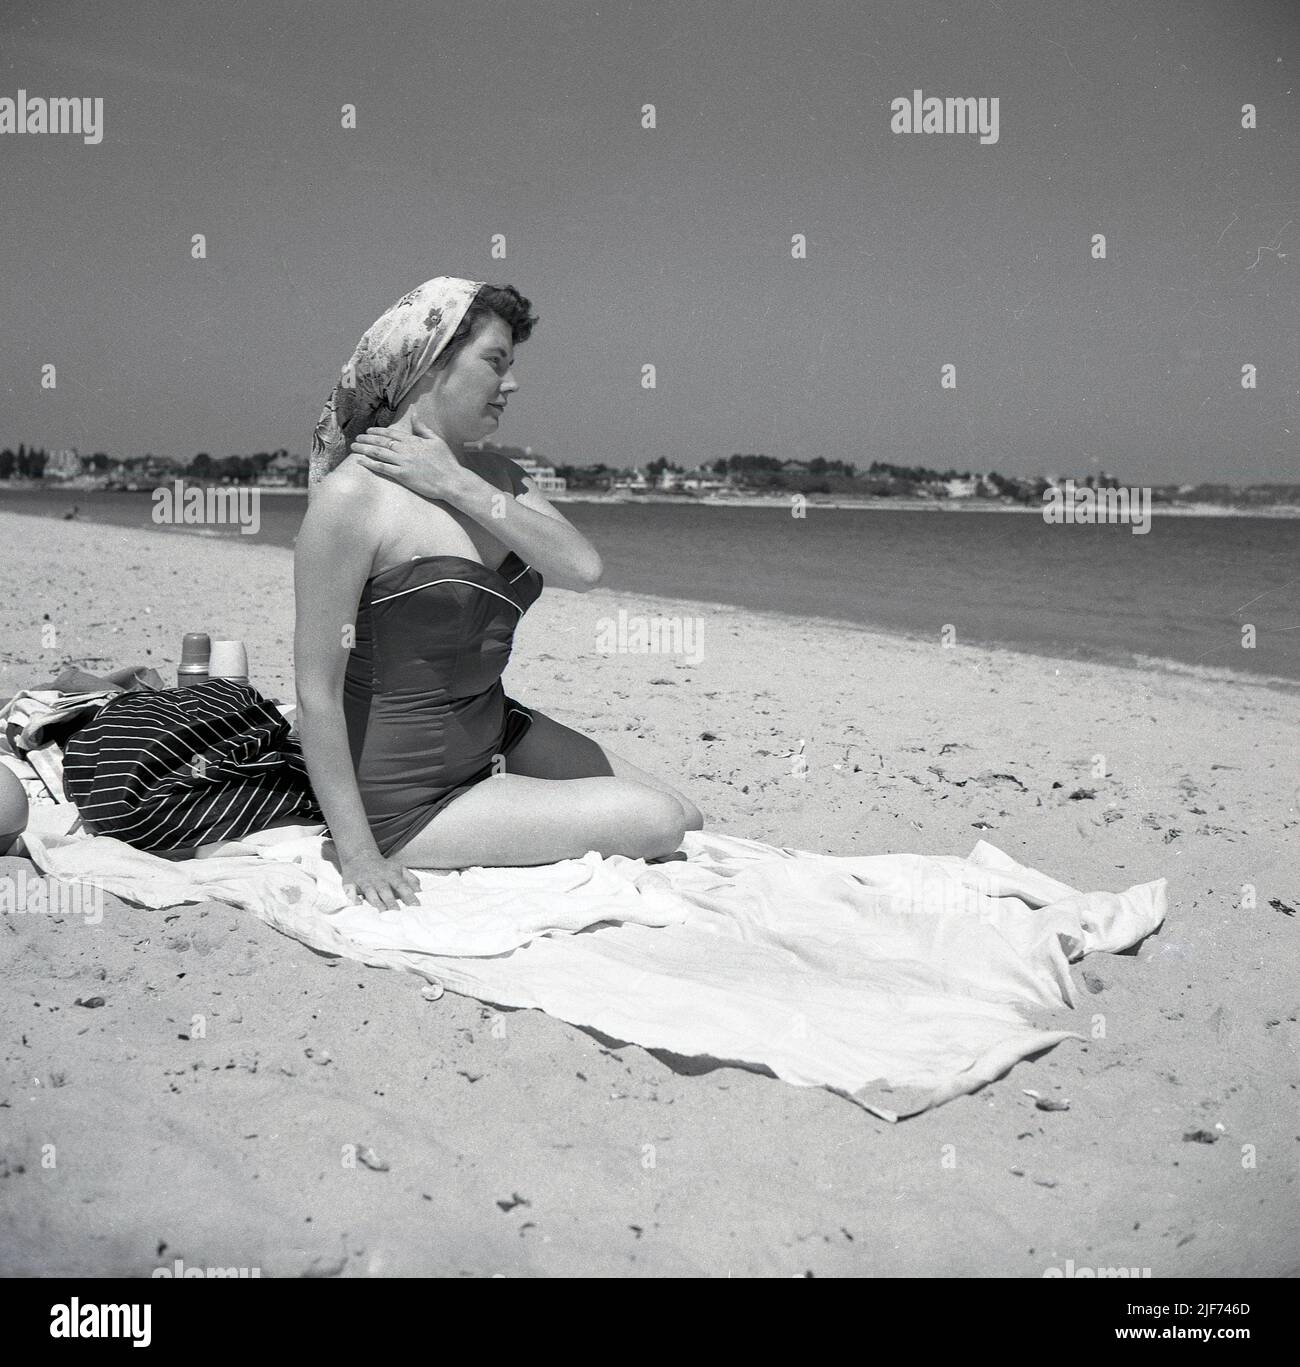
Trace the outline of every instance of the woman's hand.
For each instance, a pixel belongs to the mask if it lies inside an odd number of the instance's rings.
[[[365,901],[376,907],[393,910],[403,901],[414,903],[421,893],[418,885],[400,861],[386,858],[376,852],[340,860],[340,871],[345,890],[353,906],[358,901]]]
[[[464,492],[469,482],[477,477],[460,463],[447,443],[418,419],[412,417],[410,429],[401,424],[370,428],[354,441],[350,449],[363,467],[382,477],[405,487],[424,498],[452,503]]]

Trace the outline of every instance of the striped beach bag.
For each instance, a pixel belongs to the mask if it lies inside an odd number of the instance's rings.
[[[299,744],[280,710],[250,685],[219,679],[181,688],[123,693],[110,699],[92,720],[69,737],[63,759],[64,790],[92,834],[115,837],[139,849],[162,852],[245,836],[287,818],[312,823],[324,820],[310,787]]]

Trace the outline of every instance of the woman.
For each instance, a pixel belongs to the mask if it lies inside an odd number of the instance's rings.
[[[580,592],[593,588],[603,572],[598,552],[502,453],[465,447],[497,431],[508,398],[520,388],[513,374],[514,351],[537,321],[516,289],[439,276],[399,300],[363,336],[322,414],[313,439],[310,500],[295,548],[297,725],[310,778],[328,826],[345,883],[373,905],[389,908],[419,893],[406,870],[542,864],[595,851],[651,859],[669,855],[703,819],[690,800],[595,741],[506,696],[501,683],[516,623],[547,583]]]

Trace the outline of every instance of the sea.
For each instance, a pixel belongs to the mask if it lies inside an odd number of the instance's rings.
[[[947,629],[957,643],[993,645],[1070,659],[1238,675],[1287,687],[1300,679],[1300,521],[1282,517],[1153,515],[1149,532],[1138,536],[1126,525],[1047,525],[1039,514],[981,510],[942,512],[882,508],[856,509],[807,506],[805,517],[794,517],[788,504],[765,507],[697,504],[565,502],[556,505],[596,546],[605,565],[603,588],[822,619],[934,641]],[[234,528],[158,527],[149,493],[0,487],[0,509],[49,519],[75,512],[82,520],[180,535],[217,535],[291,548],[306,505],[305,493],[289,491],[261,496],[259,533],[247,537]]]

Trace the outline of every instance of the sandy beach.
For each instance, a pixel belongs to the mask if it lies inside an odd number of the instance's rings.
[[[682,786],[716,829],[782,846],[835,853],[967,853],[979,838],[1080,889],[1169,879],[1169,919],[1132,954],[1093,956],[1074,970],[1082,1007],[1049,1020],[1082,1033],[974,1094],[892,1127],[832,1094],[733,1068],[684,1067],[530,1011],[505,1013],[453,995],[426,1002],[414,977],[330,961],[217,902],[150,913],[109,898],[102,924],[19,913],[0,917],[5,1059],[0,1112],[0,1273],[145,1275],[173,1264],[258,1268],[262,1276],[468,1275],[1051,1275],[1054,1269],[1125,1266],[1164,1276],[1300,1273],[1297,1227],[1297,764],[1300,692],[1189,672],[1139,671],[890,637],[823,622],[597,591],[582,596],[549,589],[519,625],[507,691]],[[72,661],[94,672],[150,663],[171,683],[185,630],[245,639],[254,683],[271,698],[292,699],[292,555],[279,547],[0,514],[0,697],[47,681]],[[701,656],[597,652],[599,626],[620,613],[700,619]],[[341,1164],[347,1144],[373,1149],[374,1163]],[[1040,1111],[1024,1089],[1069,1102],[1068,1110]],[[32,869],[7,857],[0,878]]]

